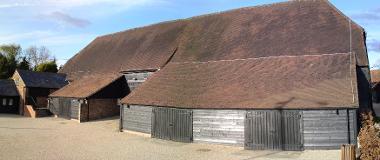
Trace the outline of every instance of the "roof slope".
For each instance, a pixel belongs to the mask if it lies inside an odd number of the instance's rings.
[[[380,70],[372,70],[370,71],[371,77],[371,82],[374,83],[380,82]]]
[[[159,68],[168,61],[176,48],[178,50],[171,60],[175,62],[199,62],[264,57],[268,56],[299,55],[309,55],[343,53],[356,52],[358,65],[367,66],[368,62],[364,38],[364,30],[332,6],[328,1],[323,0],[315,1],[310,0],[306,1],[293,1],[255,7],[242,8],[224,12],[157,24],[98,37],[79,53],[67,62],[60,72],[69,74],[70,77],[78,72],[87,73],[107,73],[135,69]]]
[[[120,75],[110,74],[112,75],[102,75],[96,74],[98,75],[85,76],[81,77],[81,78],[74,81],[57,91],[56,91],[49,95],[51,97],[57,97],[76,98],[85,98],[89,97],[102,89],[120,77]]]
[[[330,55],[306,56],[291,56],[259,58],[240,60],[207,62],[203,63],[170,63],[163,69],[158,72],[141,85],[128,96],[122,100],[123,103],[134,104],[178,107],[189,108],[253,108],[257,109],[280,108],[324,108],[357,107],[358,105],[355,86],[356,82],[356,77],[350,78],[350,54],[332,54]]]
[[[27,87],[31,87],[48,88],[60,88],[66,85],[67,83],[65,74],[56,73],[42,72],[36,72],[24,70],[17,69],[16,71],[18,72],[21,78]]]
[[[350,53],[350,34],[352,37],[352,51],[356,53],[359,65],[368,65],[368,61],[365,49],[363,37],[363,31],[361,27],[352,22],[350,27],[349,19],[336,10],[329,2],[321,0],[315,1],[293,1],[263,6],[238,9],[217,14],[206,15],[189,19],[191,22],[187,26],[176,54],[172,62],[207,61],[241,59],[272,56],[295,55],[314,55],[323,54],[346,53]]]
[[[6,80],[0,79],[0,96],[19,96],[16,86],[13,80]]]
[[[165,64],[172,55],[176,49],[180,34],[183,30],[185,26],[183,21],[177,21],[175,22],[167,23],[129,30],[96,38],[93,42],[92,42],[77,55],[70,59],[60,71],[62,73],[67,73],[74,80],[77,76],[76,72],[82,72],[78,75],[87,73],[91,74],[98,73],[102,74],[116,73],[127,70],[146,69],[154,69],[159,68]]]

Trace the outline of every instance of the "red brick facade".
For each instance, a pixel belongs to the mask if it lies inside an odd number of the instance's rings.
[[[117,104],[117,99],[89,99],[87,103],[88,104],[82,104],[81,109],[81,122],[90,120],[94,120],[109,117],[119,115],[120,109],[118,105]]]

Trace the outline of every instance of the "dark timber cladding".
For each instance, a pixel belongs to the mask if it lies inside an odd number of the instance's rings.
[[[78,100],[77,99],[69,98],[51,98],[49,102],[49,109],[53,114],[63,118],[70,119],[74,119],[79,120],[80,116],[80,110],[79,112],[80,106],[80,104]]]

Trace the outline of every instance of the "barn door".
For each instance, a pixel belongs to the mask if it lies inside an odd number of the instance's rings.
[[[300,111],[287,110],[282,113],[282,130],[284,134],[283,135],[283,139],[284,147],[283,145],[284,150],[293,150],[297,151],[299,150],[303,150],[303,136],[302,132],[303,128],[302,121],[302,116]]]
[[[245,127],[245,149],[262,150],[268,149],[273,150],[277,150],[281,149],[282,144],[281,137],[281,131],[280,133],[281,127],[281,116],[280,112],[276,111],[249,111],[247,113]]]
[[[302,142],[300,112],[298,111],[280,111],[278,110],[266,111],[248,111],[246,116],[245,125],[245,148],[255,150],[302,150]]]
[[[79,120],[80,116],[79,117],[80,111],[79,113],[80,109],[80,104],[78,100],[71,100],[70,107],[70,113],[71,111],[70,116],[70,118],[73,119]]]
[[[154,109],[153,107],[152,130],[152,136],[153,138],[157,138],[176,141],[181,142],[191,142],[192,140],[192,112],[191,110],[181,109],[167,108],[155,107]]]
[[[60,116],[64,118],[70,119],[71,117],[71,109],[70,104],[71,106],[71,101],[67,99],[61,99],[59,100],[60,106],[59,104],[60,108],[59,106],[60,110]]]

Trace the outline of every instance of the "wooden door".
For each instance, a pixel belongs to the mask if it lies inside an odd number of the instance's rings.
[[[257,110],[253,111],[248,111],[246,116],[245,125],[245,148],[253,150],[303,150],[301,115],[299,111],[267,110]]]
[[[191,110],[183,109],[167,108],[161,107],[155,107],[154,109],[153,107],[152,122],[152,136],[153,138],[157,138],[176,141],[181,142],[191,142],[193,138],[192,131],[192,112]]]

